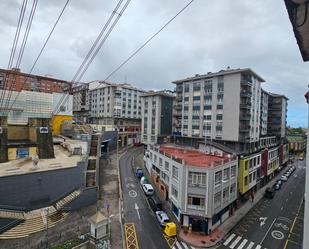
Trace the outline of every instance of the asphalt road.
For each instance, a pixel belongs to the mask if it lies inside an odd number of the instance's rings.
[[[167,243],[163,235],[162,230],[159,225],[153,212],[150,210],[144,194],[137,179],[133,173],[131,165],[132,158],[142,152],[142,148],[137,148],[131,149],[120,158],[119,162],[121,183],[122,183],[123,199],[123,207],[124,219],[125,223],[134,223],[137,236],[138,244],[140,249],[158,249],[156,248],[168,249],[170,248]]]
[[[238,224],[234,228],[226,237],[218,248],[243,249],[260,249],[264,248],[273,249],[302,249],[303,227],[303,213],[304,205],[303,200],[305,188],[305,161],[299,161],[295,163],[296,169],[293,174],[289,177],[288,181],[284,182],[280,190],[275,192],[277,193],[273,199],[268,199],[264,198],[260,200]]]

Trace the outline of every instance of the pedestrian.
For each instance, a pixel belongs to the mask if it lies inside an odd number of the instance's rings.
[[[250,194],[252,203],[254,202],[254,194],[252,190]]]

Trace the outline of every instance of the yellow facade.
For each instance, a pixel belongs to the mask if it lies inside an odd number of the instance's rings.
[[[245,158],[247,159],[240,159],[239,162],[239,178],[238,182],[239,188],[239,192],[242,194],[246,193],[249,189],[249,179],[248,181],[249,173],[249,162],[250,158]]]
[[[17,158],[17,149],[19,148],[9,148],[8,151],[8,159],[9,161],[14,160],[18,159]],[[37,155],[37,147],[29,147],[29,158],[33,157],[36,153]]]
[[[73,119],[73,116],[65,115],[54,115],[52,119],[52,134],[55,135],[59,135],[61,130],[61,124],[65,121],[69,121],[70,123]]]

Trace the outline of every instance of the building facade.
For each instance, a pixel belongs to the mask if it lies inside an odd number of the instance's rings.
[[[283,95],[276,94],[272,93],[268,93],[269,97],[268,102],[269,100],[268,109],[268,125],[267,123],[268,134],[274,135],[280,138],[285,138],[286,134],[287,114],[287,104],[288,98]]]
[[[177,124],[173,131],[185,137],[205,138],[219,141],[223,140],[240,147],[240,150],[256,146],[259,141],[260,134],[261,92],[261,83],[265,81],[251,69],[229,69],[223,70],[216,73],[209,73],[181,80],[173,81],[176,86],[176,109],[175,116]]]
[[[90,123],[96,125],[104,131],[118,130],[122,146],[124,146],[136,142],[140,142],[141,126],[141,101],[140,96],[146,92],[127,84],[114,84],[96,81],[89,83],[90,103],[90,117],[89,119]]]
[[[41,92],[50,93],[56,92],[61,93],[66,91],[70,89],[72,84],[71,82],[66,81],[58,79],[48,76],[42,76],[24,73],[20,72],[20,69],[13,69],[12,70],[0,69],[0,89],[9,90],[20,92],[21,90]]]
[[[141,96],[141,103],[142,107],[141,116],[141,123],[142,127],[141,134],[141,142],[144,144],[155,144],[159,143],[166,142],[168,137],[172,135],[173,106],[173,102],[174,96],[169,93],[163,91],[158,92],[150,92]]]
[[[187,227],[191,227],[193,231],[197,231],[208,234],[228,218],[232,212],[237,198],[237,183],[238,171],[237,166],[238,162],[237,157],[233,157],[226,154],[216,155],[207,154],[191,148],[178,147],[174,145],[165,145],[157,146],[149,145],[145,160],[151,162],[151,167],[152,179],[161,186],[161,192],[164,188],[164,196],[169,202],[173,213],[183,226]]]
[[[72,87],[71,92],[73,96],[73,113],[75,120],[84,123],[88,123],[88,122],[90,115],[91,107],[90,102],[91,104],[91,100],[89,92],[89,84],[85,83],[86,84],[81,84]]]

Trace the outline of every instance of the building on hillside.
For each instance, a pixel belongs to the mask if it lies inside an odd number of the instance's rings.
[[[56,79],[50,76],[41,76],[32,74],[22,73],[19,69],[13,68],[10,70],[0,69],[0,89],[6,90],[6,94],[8,94],[8,90],[19,92],[22,90],[31,91],[51,93],[56,92],[60,93],[65,92],[71,88],[72,83],[64,80]]]
[[[174,129],[175,134],[181,134],[182,137],[189,138],[205,138],[209,140],[222,141],[239,151],[247,151],[252,150],[259,142],[260,133],[261,91],[261,85],[264,79],[249,68],[243,69],[227,69],[214,73],[209,73],[175,81],[172,83],[176,84],[176,108],[175,117],[178,124]]]
[[[140,96],[146,93],[145,91],[134,87],[128,84],[115,84],[104,82],[97,81],[89,83],[89,91],[91,100],[90,123],[106,131],[118,130],[119,137],[121,146],[125,146],[136,142],[140,142],[141,126],[141,101]]]
[[[158,186],[160,191],[158,194],[163,198],[167,199],[170,204],[173,213],[183,226],[187,227],[191,226],[192,230],[208,234],[212,231],[229,217],[233,211],[237,197],[238,160],[236,156],[232,156],[218,152],[214,155],[205,153],[189,147],[179,147],[175,145],[149,145],[144,159],[146,163],[151,165],[150,169],[153,182]]]
[[[270,135],[274,135],[283,140],[286,136],[287,114],[287,103],[288,99],[286,96],[272,93],[268,93],[268,118],[267,129],[268,129],[267,133]]]
[[[306,131],[300,128],[288,128],[287,131],[287,140],[289,145],[289,149],[291,153],[294,153],[300,156],[303,156],[304,153],[306,148]]]
[[[73,114],[76,121],[83,123],[88,123],[89,121],[90,114],[91,108],[91,104],[90,106],[91,101],[89,91],[89,85],[90,84],[86,83],[85,84],[81,84],[72,87],[71,92],[73,96]]]
[[[170,92],[162,91],[155,92],[151,91],[141,96],[142,111],[141,112],[142,127],[141,134],[141,142],[144,144],[155,144],[159,143],[167,142],[167,138],[172,135],[173,108],[173,104],[174,96]]]

